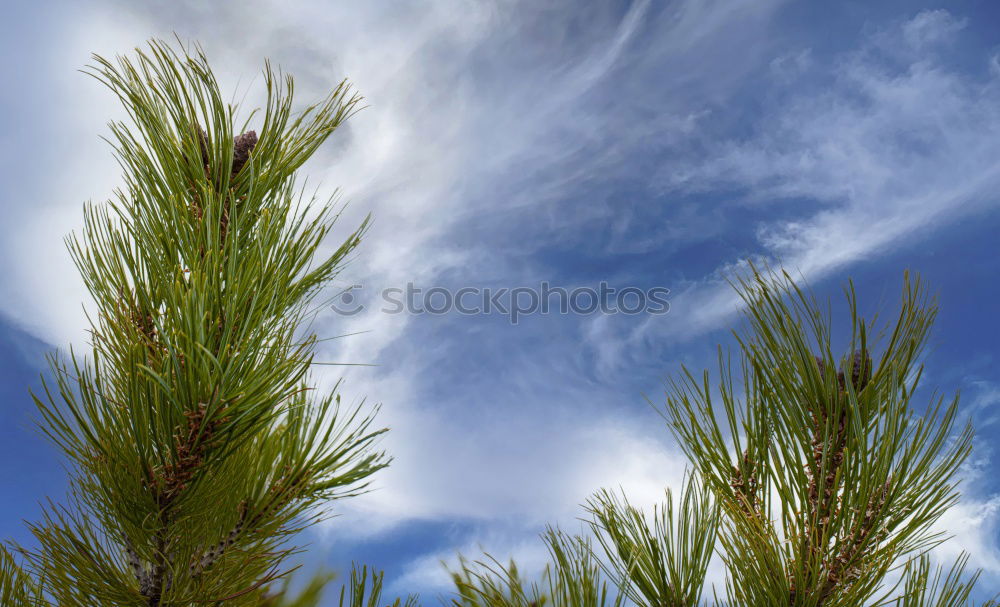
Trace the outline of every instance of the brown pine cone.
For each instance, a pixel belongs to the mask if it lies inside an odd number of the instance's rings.
[[[249,160],[252,151],[258,140],[256,132],[251,130],[234,138],[234,147],[232,169],[232,176],[237,175]]]

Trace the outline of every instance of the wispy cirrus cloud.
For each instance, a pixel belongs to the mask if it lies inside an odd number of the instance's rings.
[[[1000,200],[995,194],[1000,178],[1000,80],[988,71],[989,56],[981,57],[982,71],[970,73],[953,63],[946,49],[962,30],[963,22],[944,11],[930,11],[873,32],[860,49],[847,51],[821,66],[811,58],[798,80],[790,80],[754,124],[748,137],[715,139],[705,144],[703,152],[662,168],[657,178],[665,196],[715,194],[729,207],[748,206],[761,211],[754,225],[758,244],[747,256],[780,264],[815,283],[836,271],[906,245],[963,217],[995,208]],[[736,311],[736,300],[728,285],[717,278],[693,282],[674,298],[675,309],[692,309],[693,319],[682,327],[654,317],[635,329],[627,344],[657,335],[695,333],[713,328]],[[793,209],[793,219],[785,211],[768,215],[767,208]],[[719,269],[728,274],[733,258]]]
[[[372,210],[376,225],[343,279],[377,285],[487,279],[513,284],[536,272],[489,245],[512,238],[528,253],[558,241],[573,241],[576,227],[621,216],[618,208],[590,197],[589,189],[614,176],[625,180],[643,170],[631,161],[637,152],[689,136],[703,98],[724,98],[762,56],[761,35],[780,2],[678,2],[664,8],[649,2],[595,4],[443,1],[337,5],[301,2],[294,7],[260,0],[237,5],[103,3],[76,10],[76,28],[46,52],[53,87],[75,101],[45,117],[69,149],[79,150],[58,181],[37,180],[31,196],[41,202],[2,232],[5,250],[13,259],[38,259],[42,247],[44,262],[11,268],[2,303],[4,313],[52,344],[79,341],[84,323],[77,303],[87,300],[58,240],[78,222],[81,198],[106,198],[117,183],[117,169],[99,136],[107,119],[121,117],[109,95],[73,72],[93,52],[108,55],[123,52],[152,35],[200,40],[226,88],[251,106],[260,103],[259,66],[264,56],[296,76],[300,101],[314,99],[347,75],[369,103],[305,168],[326,195],[339,186],[351,204],[342,221],[349,226]],[[500,526],[513,544],[534,536],[542,522],[575,517],[577,504],[600,485],[620,484],[642,494],[656,492],[682,472],[684,462],[659,432],[600,401],[640,400],[579,376],[585,362],[553,351],[542,365],[526,352],[512,357],[486,350],[478,360],[498,371],[470,377],[452,390],[431,389],[456,343],[423,340],[425,329],[407,317],[366,314],[347,320],[330,315],[318,318],[316,327],[326,335],[366,330],[366,335],[334,342],[321,354],[326,360],[377,363],[379,368],[349,370],[348,399],[363,394],[386,403],[381,420],[394,428],[384,445],[398,460],[378,481],[379,489],[345,506],[355,524],[330,529],[360,541],[413,521],[456,518]],[[325,385],[345,370],[317,373]],[[487,344],[500,334],[480,326]],[[524,216],[536,218],[524,229]]]

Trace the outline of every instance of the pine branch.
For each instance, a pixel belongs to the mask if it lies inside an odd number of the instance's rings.
[[[882,333],[858,316],[854,292],[848,289],[850,350],[836,374],[831,342],[832,330],[815,301],[797,288],[787,275],[755,271],[736,285],[746,305],[746,329],[737,335],[743,384],[736,382],[727,358],[720,352],[720,383],[712,387],[706,374],[698,380],[686,370],[682,380],[671,382],[664,416],[726,515],[719,537],[729,574],[727,601],[735,605],[781,604],[815,607],[850,607],[875,601],[887,591],[882,582],[894,563],[939,541],[929,527],[957,498],[954,477],[971,447],[971,428],[956,431],[957,401],[935,403],[921,416],[910,403],[921,374],[917,362],[936,311],[918,282],[906,281],[898,319]],[[886,340],[870,342],[868,335],[887,335]],[[870,353],[882,350],[876,365]]]
[[[112,201],[85,207],[83,231],[68,238],[69,250],[95,303],[90,358],[53,359],[54,385],[36,397],[43,432],[72,459],[73,510],[51,514],[33,530],[42,547],[27,558],[60,606],[90,605],[96,596],[108,604],[174,605],[247,601],[262,596],[291,550],[284,544],[298,530],[320,519],[322,503],[363,491],[369,477],[389,462],[373,445],[384,430],[371,430],[374,413],[340,409],[337,394],[317,395],[307,381],[317,337],[301,333],[312,301],[354,250],[367,226],[366,220],[327,256],[318,254],[337,217],[330,203],[301,200],[294,172],[357,108],[360,98],[342,81],[325,100],[292,115],[292,80],[264,67],[267,103],[259,128],[236,127],[236,109],[225,102],[201,48],[176,50],[157,40],[141,51],[111,60],[96,56],[89,72],[123,102],[131,123],[111,123],[112,139],[125,182]]]

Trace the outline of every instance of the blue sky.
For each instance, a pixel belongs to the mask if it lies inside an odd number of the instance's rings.
[[[994,3],[717,1],[536,3],[522,0],[334,3],[252,1],[206,7],[194,2],[12,3],[3,21],[2,158],[0,248],[7,262],[0,288],[0,483],[0,537],[25,539],[21,519],[33,519],[44,496],[59,498],[64,486],[60,458],[31,430],[28,387],[37,386],[45,352],[84,342],[86,296],[60,239],[80,224],[83,201],[106,199],[121,179],[102,135],[121,111],[96,83],[78,72],[92,53],[124,53],[149,37],[177,35],[202,42],[225,88],[252,106],[260,97],[259,67],[266,56],[296,76],[301,100],[313,99],[347,75],[369,104],[303,169],[312,184],[350,200],[344,227],[372,210],[376,225],[340,281],[360,285],[369,310],[353,317],[320,313],[315,327],[321,336],[366,331],[325,345],[322,358],[377,366],[319,369],[315,381],[328,386],[344,375],[347,398],[383,402],[382,420],[393,429],[382,445],[397,458],[368,495],[333,507],[341,515],[308,534],[310,566],[342,567],[355,558],[386,568],[393,590],[436,593],[445,580],[439,561],[483,548],[536,565],[544,550],[534,537],[548,521],[573,527],[579,503],[599,487],[619,485],[649,503],[683,475],[685,460],[644,398],[660,399],[662,380],[683,365],[705,368],[737,319],[735,298],[723,279],[749,259],[783,264],[839,309],[841,289],[854,278],[866,312],[893,310],[905,269],[919,272],[940,295],[941,311],[927,359],[927,385],[962,393],[963,410],[977,425],[976,450],[965,470],[964,500],[942,524],[957,537],[940,551],[945,558],[964,548],[984,571],[983,588],[1000,589],[999,483],[992,471],[1000,390],[997,368],[1000,180],[1000,13]],[[668,315],[535,315],[512,327],[502,315],[382,315],[371,298],[383,287],[534,286],[543,281],[562,286],[662,286],[672,290]]]

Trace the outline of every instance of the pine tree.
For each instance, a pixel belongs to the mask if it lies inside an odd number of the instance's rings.
[[[720,348],[717,375],[684,373],[667,383],[667,399],[660,413],[693,465],[675,503],[671,496],[649,516],[612,491],[599,491],[585,505],[599,550],[588,550],[569,560],[554,557],[542,576],[559,582],[547,592],[523,580],[514,562],[502,567],[492,556],[473,563],[463,559],[455,576],[458,607],[602,605],[626,600],[642,607],[693,607],[710,603],[702,594],[712,553],[721,555],[726,574],[725,588],[715,589],[710,604],[737,607],[858,607],[869,604],[902,607],[967,607],[979,573],[966,574],[967,554],[949,568],[932,570],[929,550],[947,539],[932,526],[958,499],[958,470],[972,448],[972,426],[957,427],[958,399],[935,398],[924,408],[913,401],[922,375],[921,358],[937,308],[919,281],[906,279],[898,317],[887,325],[861,319],[853,286],[846,291],[850,327],[835,335],[827,313],[785,273],[754,270],[734,283],[746,311],[743,331],[735,333],[738,362]],[[594,596],[608,591],[608,602],[564,602],[564,587],[573,587],[577,596]],[[847,343],[841,356],[833,346],[839,336]],[[597,563],[605,576],[590,575],[589,564]],[[588,540],[578,537],[571,540],[590,547]],[[552,546],[551,530],[542,537]]]
[[[373,428],[374,407],[342,405],[337,393],[319,394],[308,377],[318,338],[305,327],[316,295],[334,277],[365,231],[367,219],[330,253],[321,249],[337,218],[333,202],[309,198],[295,185],[295,172],[359,106],[360,98],[343,81],[321,102],[293,112],[293,80],[264,67],[267,101],[263,115],[238,116],[239,108],[225,103],[203,52],[152,41],[146,49],[113,61],[97,56],[88,72],[109,88],[123,103],[132,124],[110,123],[115,154],[124,171],[125,184],[107,204],[85,205],[83,232],[67,239],[70,252],[94,301],[88,356],[51,357],[51,380],[36,398],[42,432],[69,458],[69,497],[63,504],[50,503],[30,529],[37,546],[0,551],[0,604],[7,605],[124,606],[258,605],[268,601],[269,589],[283,575],[295,532],[319,520],[331,500],[355,494],[389,460],[372,445],[382,430]],[[256,117],[260,136],[249,126]]]
[[[894,566],[906,561],[906,591],[899,599],[903,605],[954,605],[967,584],[961,576],[964,559],[927,602],[913,602],[917,592],[929,592],[918,579],[927,568],[926,551],[945,539],[931,527],[959,498],[957,472],[972,448],[972,425],[957,429],[958,398],[938,397],[921,409],[913,401],[922,373],[921,358],[937,308],[919,281],[906,279],[898,317],[888,327],[860,318],[854,288],[847,289],[846,302],[850,313],[846,352],[838,357],[833,348],[835,335],[819,304],[796,286],[787,273],[755,274],[737,285],[746,309],[746,330],[737,336],[741,362],[734,373],[728,357],[719,352],[719,377],[714,387],[707,372],[700,377],[687,372],[670,386],[665,413],[673,431],[725,514],[719,537],[727,573],[726,602],[736,605],[778,605],[825,607],[879,604],[901,594],[886,581]]]

